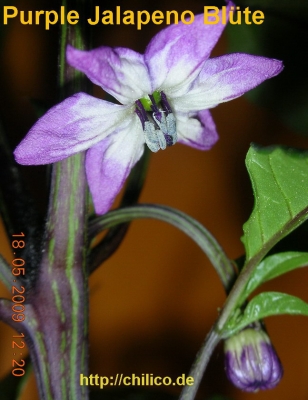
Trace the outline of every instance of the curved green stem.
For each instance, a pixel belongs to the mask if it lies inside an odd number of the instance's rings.
[[[223,250],[211,233],[201,224],[197,221],[184,213],[167,206],[143,204],[124,208],[109,212],[103,216],[95,218],[89,225],[89,234],[91,238],[95,237],[100,231],[122,223],[142,218],[153,218],[164,221],[180,229],[195,241],[209,258],[217,272],[226,290],[229,290],[235,278],[235,272],[232,264],[225,254]]]
[[[231,261],[227,257],[219,244],[209,231],[197,221],[191,217],[175,209],[165,206],[143,204],[124,208],[109,212],[103,216],[95,218],[89,225],[89,235],[93,238],[101,231],[121,223],[142,218],[153,218],[164,221],[180,229],[195,241],[209,258],[217,272],[228,294],[236,277],[236,274]],[[205,340],[188,375],[194,378],[194,384],[191,386],[186,386],[183,391],[179,400],[193,400],[195,397],[204,373],[214,349],[221,339],[221,335],[216,331],[216,324],[211,330]]]

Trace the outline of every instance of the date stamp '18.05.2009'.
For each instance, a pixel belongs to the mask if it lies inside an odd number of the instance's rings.
[[[25,267],[26,261],[22,258],[18,257],[18,250],[23,249],[26,245],[24,238],[26,234],[22,233],[12,235],[12,240],[11,244],[13,251],[14,258],[11,263],[12,267],[13,282],[12,287],[12,319],[16,322],[23,322],[25,319],[25,287],[20,284],[15,278],[19,276],[20,277],[25,275],[26,268]],[[25,348],[24,334],[24,333],[18,331],[18,335],[12,335],[12,342],[13,355],[12,364],[12,375],[19,377],[23,376],[25,373],[25,359],[16,360],[15,357],[23,356],[23,352]]]

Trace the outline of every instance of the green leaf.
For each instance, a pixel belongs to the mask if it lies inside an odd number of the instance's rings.
[[[241,317],[231,319],[228,323],[225,330],[228,336],[232,335],[238,331],[239,331],[251,323],[272,315],[279,315],[284,314],[308,316],[308,304],[297,297],[282,293],[276,292],[265,292],[256,296],[250,301]]]
[[[249,220],[243,225],[244,235],[242,238],[246,251],[246,262],[256,255],[261,260],[266,254],[276,243],[301,224],[308,219],[308,152],[303,152],[289,148],[277,147],[262,148],[252,145],[248,152],[246,159],[246,165],[251,179],[255,200],[254,208]]]
[[[286,252],[272,255],[266,258],[257,266],[246,287],[243,297],[245,299],[261,284],[274,278],[300,267],[308,266],[308,253],[294,252]]]
[[[308,99],[307,95],[308,87],[308,53],[304,50],[307,46],[308,8],[308,2],[304,0],[239,0],[235,3],[243,10],[246,6],[252,11],[261,10],[265,17],[263,24],[259,25],[252,24],[228,25],[227,30],[229,38],[229,52],[243,52],[283,60],[285,67],[284,71],[276,77],[265,82],[253,90],[246,93],[248,98],[261,106],[274,110],[285,123],[303,134],[308,135]]]

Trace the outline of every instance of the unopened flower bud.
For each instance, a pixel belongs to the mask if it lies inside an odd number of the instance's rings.
[[[267,334],[262,329],[246,328],[225,341],[225,365],[226,373],[230,381],[237,387],[244,391],[251,392],[273,388],[278,384],[282,377],[283,373],[283,369],[276,352]]]

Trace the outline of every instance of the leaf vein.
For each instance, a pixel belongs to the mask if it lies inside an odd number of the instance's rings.
[[[287,209],[289,213],[291,218],[295,217],[294,216],[294,215],[291,208],[290,203],[288,200],[288,198],[282,188],[281,184],[280,184],[272,165],[272,154],[270,154],[269,157],[269,165],[271,169],[272,174],[275,182],[282,195],[287,207]]]

